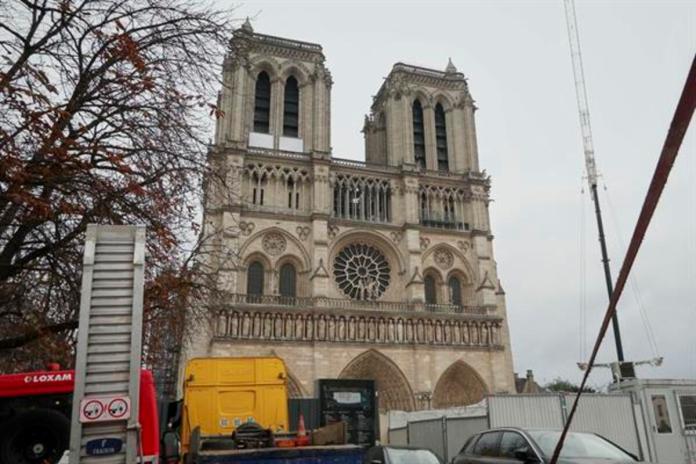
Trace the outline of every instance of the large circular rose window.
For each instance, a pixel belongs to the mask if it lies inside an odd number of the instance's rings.
[[[381,296],[390,284],[390,267],[384,255],[376,248],[370,245],[357,243],[348,245],[339,252],[334,260],[333,267],[335,280],[340,289],[350,298],[356,300],[375,300]]]

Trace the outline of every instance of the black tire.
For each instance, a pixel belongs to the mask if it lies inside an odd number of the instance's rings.
[[[0,438],[0,464],[54,464],[58,462],[69,445],[70,421],[66,416],[59,412],[48,409],[36,409],[22,412],[3,425],[3,432]]]

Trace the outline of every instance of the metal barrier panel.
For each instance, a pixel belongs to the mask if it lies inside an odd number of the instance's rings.
[[[480,417],[463,417],[447,418],[446,423],[446,427],[447,455],[444,462],[448,462],[460,452],[465,443],[471,436],[488,428],[488,419],[485,415]]]
[[[509,396],[501,395],[488,397],[490,427],[501,427],[544,428],[561,429],[564,424],[563,414],[561,404],[561,399],[559,395],[519,395]]]
[[[437,418],[437,419],[409,422],[408,427],[408,438],[410,446],[426,448],[432,451],[444,460],[446,457],[446,434],[444,418]]]
[[[684,429],[684,439],[686,442],[686,454],[687,464],[696,464],[696,425],[687,425]]]
[[[389,445],[399,445],[403,446],[408,445],[408,427],[403,427],[405,428],[391,429],[389,430],[388,435]]]
[[[138,411],[141,359],[143,290],[145,250],[145,228],[141,226],[100,226],[89,224],[86,232],[75,374],[70,445],[70,464],[102,463],[117,464],[135,463],[139,449]],[[111,447],[104,448],[109,442]]]
[[[303,415],[305,426],[307,430],[312,430],[320,427],[320,410],[319,399],[315,398],[292,398],[288,400],[288,411],[289,427],[291,431],[296,431],[298,426],[300,411]]]
[[[614,442],[628,451],[640,457],[643,453],[640,446],[632,401],[630,395],[619,395],[583,394],[570,428],[571,431],[590,432],[599,434]],[[565,395],[567,407],[569,411],[575,400],[575,395]]]

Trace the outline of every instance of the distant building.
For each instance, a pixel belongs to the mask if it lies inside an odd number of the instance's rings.
[[[542,387],[535,381],[533,371],[527,369],[525,378],[520,378],[517,373],[514,373],[515,389],[518,394],[536,394],[541,393],[549,391]]]
[[[366,162],[336,158],[331,151],[330,128],[332,78],[320,45],[256,33],[248,22],[234,33],[224,64],[224,85],[218,101],[224,116],[219,119],[210,159],[213,173],[223,173],[229,184],[223,188],[209,178],[205,204],[204,233],[216,236],[213,263],[221,264],[227,256],[238,254],[238,259],[226,268],[220,286],[229,293],[219,304],[219,318],[186,347],[185,357],[279,355],[288,366],[291,396],[313,397],[317,378],[368,378],[376,380],[382,409],[410,410],[476,403],[489,393],[515,392],[504,293],[499,283],[488,212],[490,179],[480,168],[474,120],[475,107],[464,76],[450,62],[443,72],[397,62],[378,90],[364,125]]]

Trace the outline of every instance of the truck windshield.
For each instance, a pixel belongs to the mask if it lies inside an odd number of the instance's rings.
[[[388,462],[391,464],[440,464],[440,462],[434,453],[428,450],[405,449],[395,448],[387,448],[387,453],[389,458]]]
[[[565,440],[560,456],[562,458],[573,458],[618,459],[624,461],[635,461],[631,456],[609,442],[593,434],[577,433],[568,433]],[[547,457],[553,456],[552,455],[561,435],[561,431],[528,431],[529,436],[534,440],[541,449],[543,454]]]

